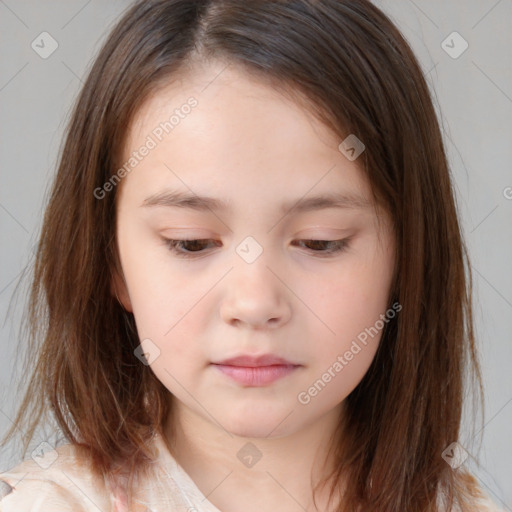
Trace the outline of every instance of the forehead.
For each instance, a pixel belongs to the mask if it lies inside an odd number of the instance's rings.
[[[267,84],[255,79],[233,65],[217,63],[198,67],[186,74],[180,74],[150,97],[136,114],[129,129],[123,156],[125,161],[151,138],[155,146],[127,178],[138,188],[143,187],[149,192],[149,182],[153,181],[156,185],[150,192],[155,193],[172,182],[187,186],[194,191],[231,188],[261,190],[270,198],[276,189],[284,193],[291,187],[302,196],[314,187],[321,187],[317,192],[338,190],[368,196],[368,187],[356,162],[349,161],[338,149],[341,139],[301,104]]]
[[[267,145],[285,140],[291,142],[299,137],[311,147],[318,146],[320,139],[323,144],[331,147],[336,146],[338,137],[317,119],[303,105],[298,103],[299,93],[288,92],[282,87],[278,89],[253,77],[232,64],[211,63],[202,65],[176,75],[165,85],[152,94],[135,115],[130,127],[129,136],[131,140],[148,133],[161,123],[169,120],[174,113],[180,116],[180,122],[175,125],[172,130],[173,135],[179,135],[183,132],[201,134],[209,139],[218,134],[220,138],[229,135],[233,144],[241,140],[260,136]],[[193,98],[198,105],[188,114],[183,115],[179,110]]]

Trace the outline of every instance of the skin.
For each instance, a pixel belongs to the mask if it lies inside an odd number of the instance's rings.
[[[394,262],[394,238],[389,219],[375,208],[332,208],[306,212],[281,211],[281,203],[339,190],[370,199],[370,190],[356,161],[349,161],[338,149],[341,139],[301,106],[232,66],[211,63],[197,67],[150,98],[136,115],[125,147],[125,157],[144,144],[148,135],[192,95],[199,103],[118,185],[117,240],[123,274],[112,285],[125,308],[134,313],[140,340],[149,339],[160,351],[150,368],[169,391],[174,413],[166,423],[166,435],[174,450],[176,459],[210,501],[223,512],[274,510],[301,512],[313,510],[310,477],[321,478],[329,466],[327,440],[338,424],[344,400],[363,378],[377,350],[381,331],[306,405],[297,398],[325,373],[364,329],[374,325],[386,309]],[[241,354],[259,355],[270,352],[302,366],[289,375],[264,386],[249,387],[234,382],[210,363]],[[187,208],[141,205],[147,197],[168,188],[226,200],[231,210],[198,212]],[[170,251],[162,239],[211,239],[217,243],[199,247],[203,252],[188,260]],[[298,240],[336,240],[351,237],[347,250],[321,257],[326,246],[297,245]],[[255,239],[263,251],[253,263],[247,263],[235,250],[248,235]],[[252,468],[242,464],[236,453],[251,441],[263,455]],[[319,502],[320,510],[328,510],[323,494]],[[377,215],[384,221],[379,229]]]

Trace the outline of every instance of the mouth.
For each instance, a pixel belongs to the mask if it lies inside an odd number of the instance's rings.
[[[273,354],[264,354],[259,356],[245,355],[241,355],[213,363],[222,365],[246,367],[258,367],[278,365],[292,365],[301,366],[297,363],[295,363]]]
[[[222,373],[231,379],[240,384],[253,387],[264,386],[293,373],[300,365],[281,364],[265,366],[260,366],[254,367],[217,364],[213,365]]]
[[[270,354],[266,354],[257,357],[248,355],[243,355],[221,361],[216,363],[212,363],[220,372],[236,382],[243,385],[255,387],[260,386],[264,386],[289,375],[303,365],[293,363],[283,358]]]

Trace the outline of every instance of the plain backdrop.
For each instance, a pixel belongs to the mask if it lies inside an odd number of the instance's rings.
[[[475,319],[486,394],[485,422],[472,433],[466,420],[459,442],[471,453],[467,461],[490,496],[506,510],[512,510],[512,374],[510,367],[512,360],[512,121],[512,0],[462,0],[447,2],[440,0],[383,0],[374,2],[394,20],[418,56],[433,93],[449,156],[460,215],[474,275]],[[2,44],[0,65],[1,153],[0,222],[1,241],[0,294],[1,331],[0,336],[0,433],[4,433],[11,423],[19,397],[15,392],[28,373],[15,357],[19,324],[23,314],[23,295],[14,303],[12,296],[22,271],[28,265],[39,232],[48,187],[56,166],[57,154],[70,108],[81,85],[85,72],[109,30],[130,2],[121,0],[0,0],[0,29]],[[0,471],[12,467],[21,457],[14,443],[0,452]],[[45,37],[47,52],[54,44],[59,45],[49,57],[43,58],[31,46]],[[51,438],[49,433],[41,432],[34,442],[34,446]]]

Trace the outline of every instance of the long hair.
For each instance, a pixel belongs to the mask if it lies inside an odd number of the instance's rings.
[[[133,354],[139,344],[133,315],[125,311],[112,293],[111,281],[120,270],[115,240],[116,188],[100,199],[93,193],[117,173],[129,125],[144,102],[193,62],[214,59],[237,67],[298,99],[342,139],[353,132],[367,147],[357,161],[376,201],[392,216],[396,238],[395,271],[389,298],[403,307],[400,315],[386,325],[372,365],[355,390],[346,398],[342,428],[332,440],[338,466],[330,479],[333,498],[342,475],[348,475],[339,511],[436,511],[438,491],[468,511],[473,479],[462,468],[455,473],[440,455],[459,436],[466,375],[472,372],[483,395],[472,322],[470,265],[460,227],[443,140],[430,93],[421,68],[404,37],[384,13],[367,0],[143,0],[129,8],[109,36],[92,65],[72,113],[45,215],[36,255],[27,318],[34,370],[13,426],[2,443],[11,438],[17,426],[28,425],[25,448],[43,416],[51,412],[68,441],[88,449],[97,474],[108,475],[123,465],[135,472],[152,459],[146,444],[154,433],[161,431],[170,411],[167,388]]]

